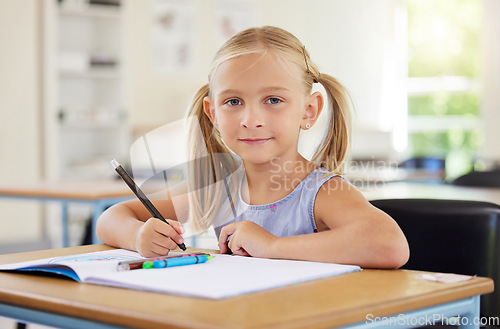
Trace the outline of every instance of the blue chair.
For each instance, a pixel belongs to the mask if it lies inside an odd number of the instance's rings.
[[[492,278],[496,284],[500,284],[500,206],[492,203],[473,201],[422,199],[388,199],[370,201],[374,206],[389,214],[398,224],[406,236],[410,247],[410,258],[408,262],[403,268],[416,270],[484,276]],[[485,316],[500,316],[500,290],[481,297],[481,314]]]
[[[416,157],[405,160],[398,165],[400,168],[413,169],[423,169],[429,171],[440,171],[445,169],[445,159],[441,158],[433,157]]]
[[[408,174],[407,181],[423,181],[441,183],[444,181],[446,175],[445,168],[445,159],[436,157],[413,157],[402,162],[398,164],[398,167],[404,169]]]

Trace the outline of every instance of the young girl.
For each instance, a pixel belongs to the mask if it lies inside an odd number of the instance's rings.
[[[237,191],[229,201],[243,205],[245,210],[234,214],[232,219],[216,228],[221,254],[231,250],[233,254],[258,257],[292,259],[350,264],[356,264],[366,268],[396,268],[405,264],[409,256],[407,241],[396,223],[388,215],[372,206],[355,188],[339,175],[343,172],[348,147],[350,120],[347,93],[335,78],[319,72],[302,43],[291,34],[279,28],[269,26],[244,30],[226,42],[216,55],[206,84],[197,92],[189,113],[196,117],[212,163],[215,154],[238,155],[243,165],[243,178],[237,182]],[[181,216],[170,199],[155,204],[172,226],[152,217],[138,200],[130,201],[110,207],[98,220],[97,233],[100,240],[112,246],[135,250],[147,257],[165,255],[183,241],[184,230],[177,220]],[[299,131],[311,129],[322,111],[324,100],[320,92],[311,93],[314,82],[322,84],[328,96],[329,118],[327,132],[310,162],[298,152]],[[214,223],[214,217],[221,216],[223,207],[214,206],[213,200],[190,194],[184,198],[192,220],[202,230]],[[210,175],[201,173],[203,166],[190,173],[200,182]],[[230,172],[237,166],[234,161],[221,161],[221,167],[231,167]],[[198,146],[195,142],[190,152],[195,152]],[[215,173],[219,166],[213,165],[212,169]]]

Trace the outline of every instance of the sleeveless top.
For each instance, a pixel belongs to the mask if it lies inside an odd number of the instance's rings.
[[[293,191],[281,200],[269,204],[261,205],[250,205],[244,202],[241,196],[241,182],[239,188],[239,192],[236,198],[235,202],[237,210],[232,217],[225,219],[223,225],[220,221],[218,226],[214,225],[214,229],[218,239],[222,227],[231,223],[249,220],[259,225],[274,235],[282,237],[314,233],[317,232],[314,215],[314,206],[317,194],[322,185],[331,178],[338,176],[344,178],[337,174],[332,173],[323,168],[319,168],[314,170],[302,181],[296,187]]]

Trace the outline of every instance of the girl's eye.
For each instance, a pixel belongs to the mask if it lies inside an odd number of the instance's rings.
[[[271,104],[278,104],[282,102],[282,100],[278,98],[272,97],[268,99],[267,102]]]
[[[236,106],[241,105],[241,101],[237,99],[231,99],[225,103],[231,106]]]

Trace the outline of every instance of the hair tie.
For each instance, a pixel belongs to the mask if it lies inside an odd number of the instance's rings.
[[[310,71],[306,54],[305,46],[303,46],[302,49],[303,54],[305,63],[307,68],[306,73],[312,75],[313,77],[313,81],[314,83],[318,83],[316,76],[315,77],[311,71]]]

